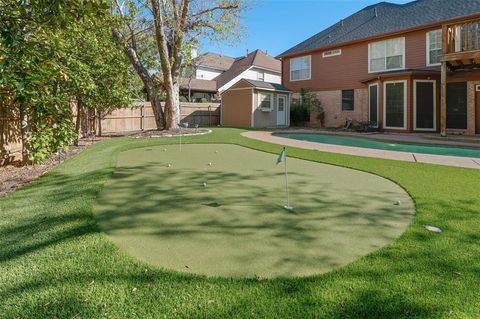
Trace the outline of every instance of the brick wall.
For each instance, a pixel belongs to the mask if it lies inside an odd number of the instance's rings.
[[[325,127],[339,127],[344,125],[346,120],[350,118],[355,121],[363,122],[368,120],[368,89],[355,89],[354,96],[354,111],[342,111],[342,90],[313,92],[320,101],[325,113]],[[317,118],[316,112],[311,112],[310,125],[314,127],[320,127],[320,122]],[[299,98],[298,94],[294,94],[294,98]]]
[[[468,81],[467,84],[467,129],[465,133],[468,135],[475,135],[476,129],[476,113],[475,115],[476,110],[476,106],[475,95],[476,97],[475,85],[479,85],[480,81]]]

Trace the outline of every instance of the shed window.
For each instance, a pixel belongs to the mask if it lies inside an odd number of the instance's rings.
[[[304,56],[302,57],[294,58],[290,60],[290,81],[309,80],[311,77],[311,56]]]
[[[390,70],[396,70],[404,68],[405,55],[405,38],[402,37],[378,42],[370,43],[369,46],[369,72],[378,72]]]
[[[354,90],[343,90],[342,93],[342,111],[353,111],[354,109]]]
[[[273,102],[272,94],[264,93],[258,93],[258,106],[261,110],[266,111],[270,111],[274,108],[272,108]]]

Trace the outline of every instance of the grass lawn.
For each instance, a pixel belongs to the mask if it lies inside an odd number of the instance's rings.
[[[377,174],[394,181],[407,190],[416,203],[417,214],[412,224],[397,241],[348,265],[324,274],[298,279],[224,279],[160,270],[124,253],[102,232],[93,215],[93,207],[97,196],[114,172],[118,153],[129,149],[175,143],[176,139],[144,139],[116,138],[96,144],[32,183],[0,200],[0,318],[243,318],[248,317],[273,318],[480,318],[480,170],[476,170],[349,156],[290,148],[290,156],[349,167]],[[205,136],[184,138],[186,142],[236,144],[263,151],[280,153],[280,146],[252,140],[240,136],[241,129],[215,129],[213,133]],[[440,235],[426,232],[423,228],[424,223],[439,226],[445,231]]]

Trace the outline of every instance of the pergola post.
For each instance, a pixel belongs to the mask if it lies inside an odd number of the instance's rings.
[[[445,137],[446,135],[446,112],[447,106],[446,108],[447,101],[446,103],[447,85],[447,66],[446,62],[442,62],[441,67],[441,97],[440,118],[440,130],[441,136]]]
[[[446,137],[446,107],[447,101],[446,103],[447,85],[447,63],[442,56],[441,61],[441,95],[440,118],[440,132],[441,136]],[[442,25],[442,54],[445,55],[448,51],[448,29],[446,25]]]

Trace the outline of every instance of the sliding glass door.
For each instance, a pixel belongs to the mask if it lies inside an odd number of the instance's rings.
[[[407,98],[406,94],[407,86],[407,81],[389,81],[384,83],[384,103],[383,116],[384,128],[391,129],[406,129],[406,114]]]

